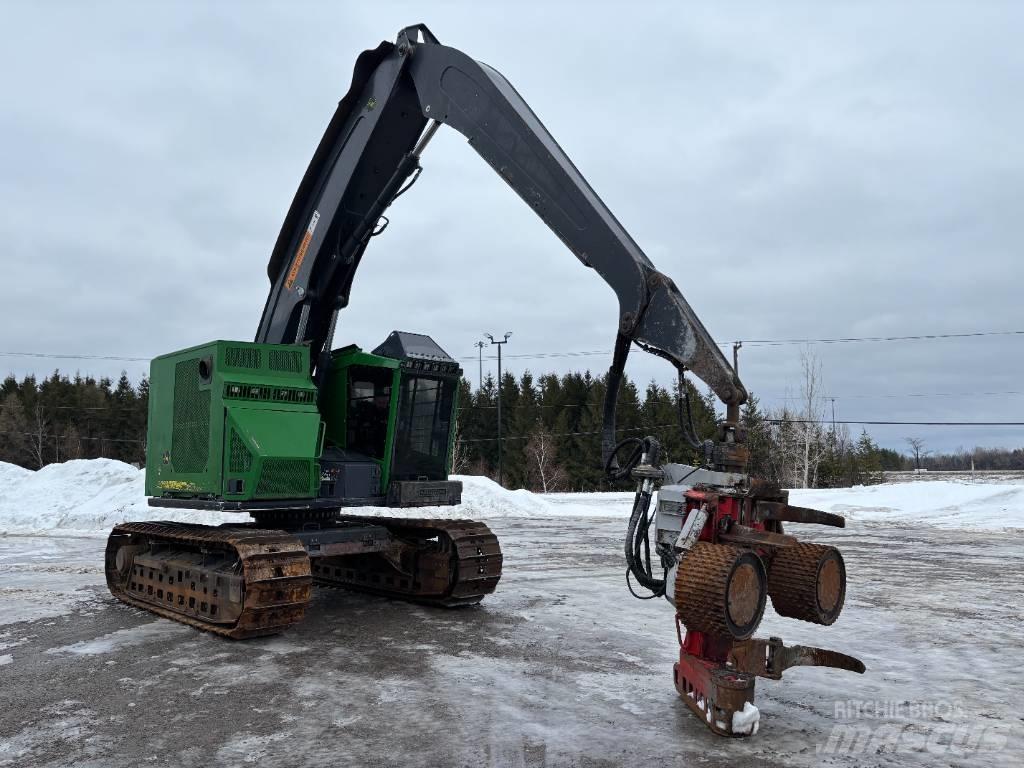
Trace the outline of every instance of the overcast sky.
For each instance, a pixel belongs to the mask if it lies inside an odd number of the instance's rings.
[[[146,358],[216,338],[252,339],[268,292],[265,263],[299,180],[350,78],[355,57],[408,24],[424,21],[440,39],[499,69],[513,83],[658,268],[672,277],[718,341],[1024,330],[1020,296],[1024,188],[1023,11],[1015,3],[685,4],[506,3],[355,3],[4,3],[0,9],[0,351]],[[475,346],[483,331],[513,332],[508,355],[611,350],[618,309],[612,290],[579,263],[455,132],[446,129],[429,145],[421,182],[390,211],[391,227],[368,250],[334,340],[372,348],[394,328],[429,333],[476,378]],[[974,339],[815,346],[838,419],[1024,420],[1024,395],[999,393],[1024,391],[1024,335]],[[745,385],[772,406],[798,391],[800,346],[747,347],[740,366]],[[1024,429],[871,427],[880,443],[902,449],[905,435],[922,436],[933,449],[1024,443]],[[17,375],[61,370],[140,378],[147,363],[2,356],[0,368]],[[606,368],[610,359],[599,355],[508,360],[514,372]],[[628,371],[641,382],[672,379],[667,364],[636,351]]]

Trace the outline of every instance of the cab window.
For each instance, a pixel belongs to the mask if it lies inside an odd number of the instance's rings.
[[[348,371],[348,395],[346,429],[346,448],[379,460],[384,459],[392,385],[392,373],[391,369],[363,366],[351,366]]]

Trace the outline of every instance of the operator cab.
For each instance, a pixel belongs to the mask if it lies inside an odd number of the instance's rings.
[[[369,354],[353,344],[333,352],[331,369],[321,408],[326,424],[326,443],[321,460],[321,498],[336,498],[348,503],[379,503],[383,497],[389,505],[404,506],[458,503],[462,484],[448,481],[458,386],[462,373],[460,366],[427,335],[395,331]]]

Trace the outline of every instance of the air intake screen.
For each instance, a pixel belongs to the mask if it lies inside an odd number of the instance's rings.
[[[269,364],[271,370],[284,372],[301,373],[302,356],[299,352],[287,350],[271,350],[269,353]]]
[[[246,473],[251,470],[252,462],[252,455],[247,447],[236,431],[232,428],[231,435],[229,461],[229,468],[232,473]]]
[[[271,497],[308,496],[311,488],[312,470],[312,462],[307,459],[291,459],[269,458],[264,460],[260,477],[255,493],[257,497],[267,498]]]
[[[262,363],[260,350],[255,348],[245,347],[227,347],[225,351],[225,363],[228,367],[252,369],[256,370],[260,369]]]
[[[199,391],[199,359],[180,361],[175,367],[174,405],[171,457],[174,471],[184,473],[205,473],[209,456],[210,390]]]

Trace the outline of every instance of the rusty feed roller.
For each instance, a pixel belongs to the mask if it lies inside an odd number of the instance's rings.
[[[752,482],[743,474],[672,464],[657,466],[657,444],[647,437],[642,456],[635,454],[629,471],[639,484],[626,539],[627,581],[633,591],[633,580],[656,595],[664,595],[675,607],[680,650],[673,672],[675,685],[685,705],[715,733],[730,736],[752,735],[758,731],[759,710],[753,705],[756,677],[780,678],[784,670],[794,666],[823,666],[863,673],[861,661],[840,652],[811,647],[785,646],[779,638],[753,638],[769,596],[778,615],[824,625],[835,623],[843,608],[846,589],[845,562],[836,547],[802,542],[783,531],[783,522],[845,526],[841,516],[789,505],[787,492]],[[653,521],[656,535],[653,547],[664,572],[664,579],[655,577],[648,531]],[[661,482],[654,519],[648,512],[656,480]]]
[[[766,601],[767,579],[763,563],[756,554],[737,547],[697,542],[683,557],[678,567],[675,582],[677,613],[687,628],[719,636],[730,636],[736,639],[745,639],[751,636],[761,621]]]
[[[781,548],[772,556],[768,586],[768,593],[771,597],[773,607],[780,616],[789,617],[823,625],[832,625],[841,613],[845,598],[846,578],[845,564],[839,551],[834,547],[808,543],[800,543]]]

